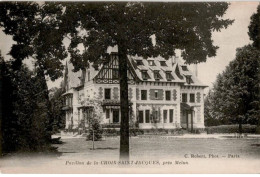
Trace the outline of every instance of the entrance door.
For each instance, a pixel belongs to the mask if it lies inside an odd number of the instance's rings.
[[[119,123],[119,109],[114,109],[113,112],[113,123]]]
[[[194,112],[193,114],[194,111],[187,111],[187,130],[190,130],[190,132],[193,132],[193,116]],[[190,128],[189,126],[190,124]]]

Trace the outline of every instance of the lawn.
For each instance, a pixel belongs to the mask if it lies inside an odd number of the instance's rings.
[[[134,137],[130,138],[130,157],[133,159],[160,159],[183,158],[187,154],[216,154],[220,156],[225,156],[229,154],[236,154],[240,155],[240,158],[255,159],[260,159],[260,138],[241,138],[243,139],[229,138],[218,139],[212,138],[178,138],[162,136],[145,136],[143,137]],[[104,157],[107,159],[118,159],[119,155],[119,137],[112,138],[108,138],[102,141],[96,141],[94,145],[96,150],[92,150],[92,141],[87,141],[83,138],[65,139],[63,140],[64,144],[57,145],[59,152],[63,152],[62,153],[61,159],[72,158],[78,158],[78,157],[90,159],[104,159]]]
[[[214,138],[210,135],[206,135],[201,139],[200,135],[194,138],[168,136],[152,136],[130,137],[130,161],[138,164],[130,165],[121,169],[119,162],[119,137],[109,137],[104,140],[95,142],[95,149],[93,150],[91,141],[86,141],[85,138],[62,138],[63,144],[53,145],[58,147],[59,155],[50,155],[41,154],[37,155],[27,154],[12,155],[1,160],[1,169],[3,173],[112,173],[193,173],[260,173],[260,137],[251,137],[238,139],[222,136],[222,138]],[[218,158],[208,158],[211,156],[218,156]],[[157,162],[154,164],[147,164],[152,162]],[[95,161],[98,164],[94,165]]]

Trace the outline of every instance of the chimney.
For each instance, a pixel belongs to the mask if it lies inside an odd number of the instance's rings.
[[[197,62],[194,67],[195,75],[197,78],[198,76],[198,69]]]
[[[177,56],[171,58],[172,64],[172,66],[177,63],[179,57]]]

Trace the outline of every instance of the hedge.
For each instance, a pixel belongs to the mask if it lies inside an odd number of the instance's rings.
[[[237,124],[233,125],[225,125],[213,126],[205,128],[205,129],[208,134],[221,133],[239,133],[239,125]],[[242,131],[243,133],[247,133],[260,134],[260,127],[258,127],[255,125],[243,124],[242,127]]]

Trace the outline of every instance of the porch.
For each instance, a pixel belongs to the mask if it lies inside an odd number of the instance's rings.
[[[181,103],[181,127],[185,129],[189,132],[193,133],[194,131],[194,122],[195,114],[194,107],[189,105],[190,104],[185,103]]]
[[[120,128],[121,116],[120,101],[118,100],[103,100],[102,104],[101,104],[103,108],[104,117],[102,121],[102,125],[109,126],[113,127]],[[132,105],[133,105],[130,101],[129,104],[129,117],[133,116],[132,115]]]

